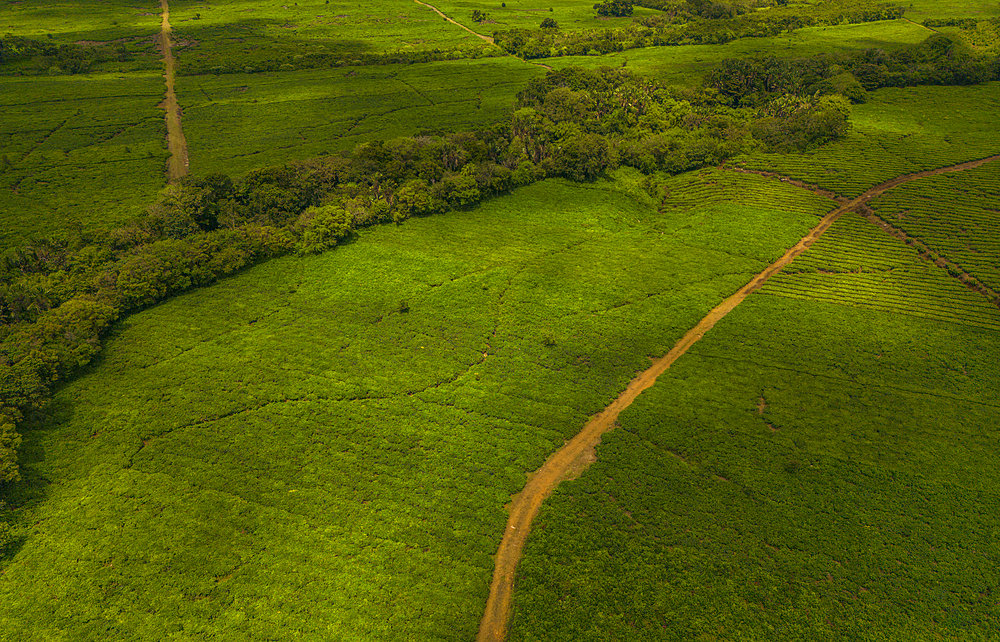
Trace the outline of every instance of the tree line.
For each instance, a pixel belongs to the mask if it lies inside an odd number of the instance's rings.
[[[0,38],[0,75],[72,75],[91,72],[98,64],[109,62],[128,62],[134,60],[137,53],[149,48],[148,44],[127,44],[123,42],[98,45],[83,45],[72,43],[60,43],[15,36],[9,34]]]

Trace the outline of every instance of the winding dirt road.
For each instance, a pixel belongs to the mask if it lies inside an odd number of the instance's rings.
[[[167,164],[167,178],[169,183],[174,183],[187,174],[189,165],[187,147],[181,124],[181,110],[178,104],[174,90],[175,64],[172,53],[171,28],[169,22],[169,9],[167,0],[160,0],[162,11],[162,17],[160,37],[160,47],[165,66],[166,95],[164,101],[157,106],[165,110],[165,116],[167,128],[168,148],[170,155]]]
[[[529,476],[529,480],[521,492],[513,498],[509,508],[510,516],[495,559],[495,569],[485,612],[476,638],[477,642],[502,642],[506,637],[515,575],[532,522],[544,500],[561,481],[587,468],[594,460],[594,451],[603,434],[613,427],[620,412],[630,405],[641,392],[652,386],[658,376],[664,372],[697,341],[750,294],[761,287],[765,282],[813,245],[840,216],[856,209],[888,190],[910,181],[943,173],[966,170],[1000,159],[999,155],[956,165],[900,176],[870,189],[860,196],[838,207],[824,216],[812,230],[780,258],[707,314],[697,325],[687,332],[667,354],[654,362],[651,367],[634,378],[618,398],[588,422],[580,432],[546,460],[542,467]]]

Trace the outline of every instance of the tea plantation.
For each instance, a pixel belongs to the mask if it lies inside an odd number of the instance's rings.
[[[402,226],[373,228],[348,245],[320,256],[277,260],[130,317],[119,325],[97,365],[64,388],[24,436],[22,476],[7,498],[18,506],[15,527],[26,536],[0,574],[1,629],[26,631],[29,640],[65,633],[74,638],[148,639],[162,634],[229,639],[267,639],[333,635],[342,639],[468,639],[475,634],[505,516],[503,506],[545,456],[617,392],[648,357],[665,351],[700,315],[782,252],[830,206],[828,200],[760,177],[726,173],[724,193],[754,195],[742,207],[723,202],[662,213],[619,190],[629,183],[572,184],[548,180],[468,212],[411,220]],[[781,207],[765,205],[770,195],[781,199]]]
[[[0,6],[0,641],[94,640],[595,641],[606,640],[995,640],[1000,629],[1000,488],[996,443],[1000,414],[1000,160],[871,191],[891,179],[1000,155],[1000,7],[994,0],[807,0],[419,1],[94,0],[84,3],[20,0]],[[577,460],[535,517],[515,577],[509,619],[493,623],[484,612],[515,497],[548,459],[705,319],[716,322],[622,413],[591,455]],[[717,308],[795,247],[806,249],[723,316]],[[164,71],[176,93],[178,109],[167,100]]]

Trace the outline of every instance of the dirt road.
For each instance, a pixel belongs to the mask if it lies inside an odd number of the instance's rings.
[[[651,367],[634,378],[617,399],[589,421],[579,433],[546,460],[542,467],[531,476],[522,491],[514,497],[509,509],[510,515],[495,561],[495,569],[485,612],[476,638],[477,642],[502,642],[506,637],[515,575],[532,522],[544,500],[562,480],[585,469],[594,459],[594,450],[602,435],[613,427],[620,412],[628,406],[699,339],[749,295],[815,243],[843,213],[855,210],[873,198],[906,182],[942,173],[966,170],[1000,159],[999,155],[947,167],[901,176],[874,187],[855,199],[841,205],[823,217],[813,229],[785,254],[711,311],[694,327],[686,333],[666,355],[655,361]]]
[[[189,165],[187,147],[181,124],[181,111],[177,101],[174,89],[175,65],[172,53],[172,43],[170,37],[171,29],[169,21],[169,9],[167,0],[160,0],[162,11],[162,17],[160,37],[160,48],[163,55],[165,68],[166,95],[164,101],[157,106],[164,109],[167,128],[168,149],[171,154],[167,164],[167,178],[169,183],[174,183],[187,174]]]

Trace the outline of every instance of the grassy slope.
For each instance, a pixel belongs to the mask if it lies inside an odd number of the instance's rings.
[[[224,639],[470,639],[478,622],[507,501],[544,457],[692,323],[795,240],[830,204],[825,200],[754,176],[718,176],[729,193],[749,195],[743,207],[718,203],[659,214],[604,183],[580,186],[549,180],[475,209],[368,230],[354,243],[318,257],[274,261],[210,288],[185,295],[122,321],[98,366],[61,390],[46,417],[25,433],[24,483],[14,498],[23,541],[0,575],[0,630],[19,630],[25,639],[147,639],[165,636]]]
[[[217,170],[237,175],[255,168],[352,148],[360,142],[413,134],[423,130],[463,131],[495,123],[509,113],[515,95],[530,80],[545,70],[509,57],[407,65],[376,66],[262,74],[185,77],[178,78],[179,99],[185,106],[185,129],[192,172],[202,174]]]

